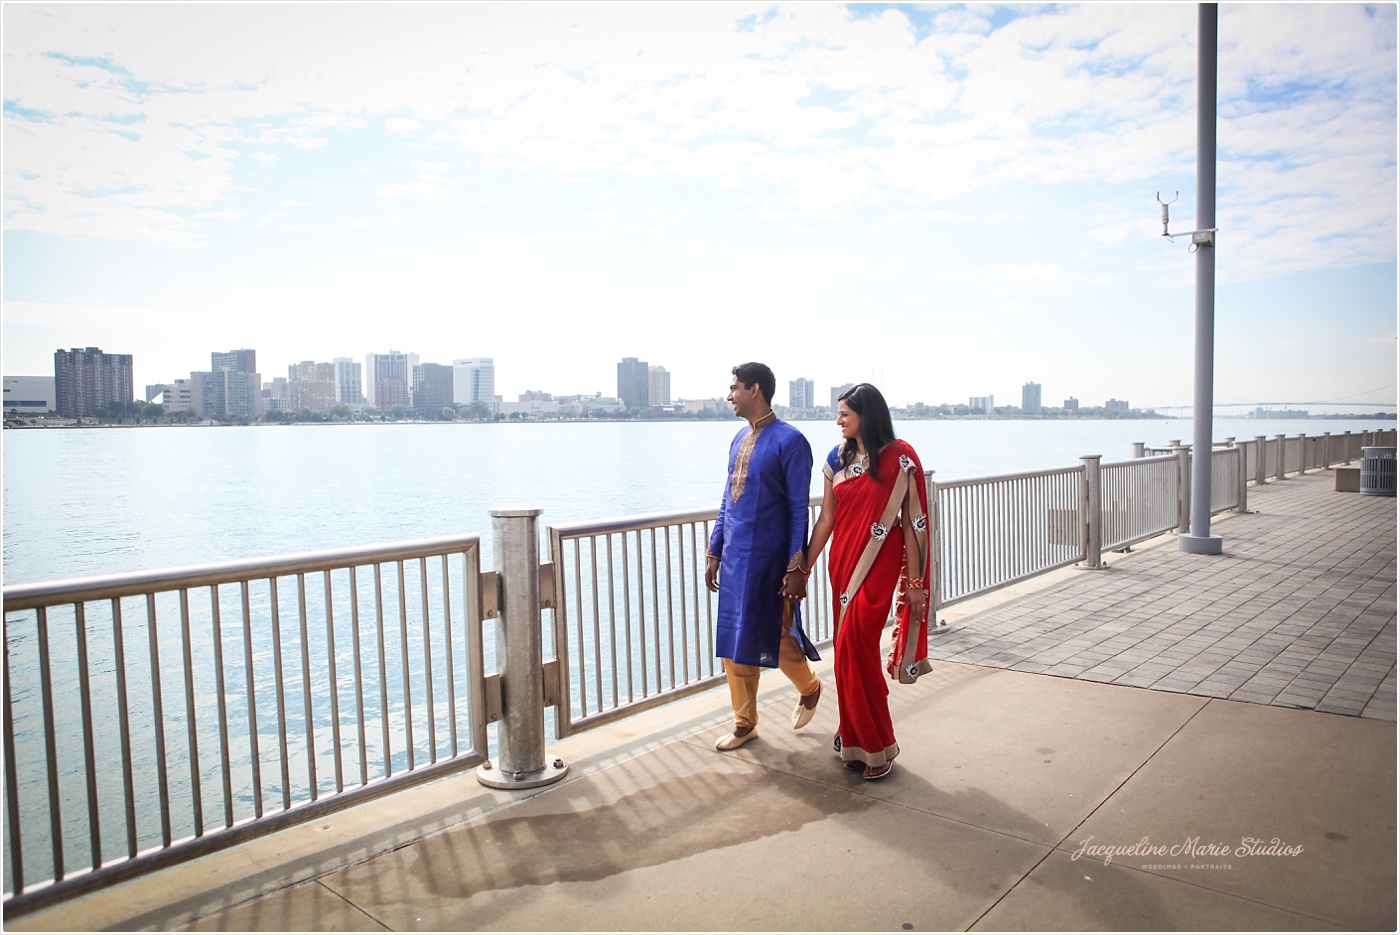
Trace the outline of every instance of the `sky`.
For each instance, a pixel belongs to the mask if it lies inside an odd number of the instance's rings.
[[[780,404],[793,378],[813,379],[820,401],[830,386],[869,380],[895,405],[988,396],[1017,405],[1024,382],[1041,383],[1044,402],[1188,407],[1193,398],[1196,261],[1185,240],[1164,240],[1157,197],[1171,201],[1171,232],[1192,231],[1196,213],[1197,5],[1191,4],[948,5],[683,3],[43,4],[3,4],[3,366],[5,375],[52,375],[55,349],[88,346],[132,355],[138,388],[209,368],[210,351],[253,347],[265,381],[295,362],[400,350],[432,362],[494,357],[497,393],[616,393],[616,362],[628,355],[669,369],[673,398],[723,397],[733,364],[758,359],[775,369]],[[1397,361],[1397,28],[1395,4],[1220,4],[1214,389],[1219,404],[1309,403],[1316,412],[1361,402],[1395,404]]]

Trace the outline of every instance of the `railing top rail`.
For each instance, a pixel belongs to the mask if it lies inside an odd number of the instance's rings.
[[[556,524],[547,527],[549,535],[567,539],[633,531],[714,520],[718,514],[717,507],[692,510],[608,518],[596,520]],[[823,500],[821,496],[814,495],[809,498],[809,506],[819,506]]]
[[[1066,467],[977,477],[937,481],[937,485],[940,490],[977,484],[1015,480],[1020,480],[1077,473],[1083,470],[1083,465],[1075,465]]]
[[[1101,464],[1101,469],[1105,469],[1119,467],[1129,467],[1149,463],[1174,463],[1177,459],[1176,454],[1168,454],[1139,458],[1135,458],[1122,461]]]
[[[320,572],[379,562],[450,554],[480,545],[480,534],[428,538],[327,550],[321,550],[144,571],[10,585],[3,587],[3,608],[5,612],[34,609],[47,606],[138,595],[149,593],[238,582],[252,578]]]

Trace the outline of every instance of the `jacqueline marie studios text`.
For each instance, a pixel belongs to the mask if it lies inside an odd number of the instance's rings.
[[[1211,857],[1292,857],[1301,854],[1304,849],[1302,845],[1288,844],[1275,837],[1267,841],[1259,838],[1244,837],[1236,847],[1226,843],[1202,842],[1199,836],[1186,838],[1181,844],[1152,844],[1146,835],[1137,842],[1129,845],[1094,844],[1094,835],[1079,842],[1079,848],[1070,856],[1073,861],[1082,857],[1100,859],[1106,867],[1116,857],[1176,858],[1181,857],[1195,859]]]

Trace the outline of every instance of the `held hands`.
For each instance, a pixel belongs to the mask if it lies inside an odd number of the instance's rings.
[[[779,593],[786,599],[797,601],[805,599],[807,588],[807,577],[799,570],[794,570],[785,575]],[[708,557],[705,573],[705,585],[712,592],[717,592],[720,566],[720,559],[713,557]]]
[[[801,570],[795,570],[785,573],[780,593],[785,599],[800,601],[805,599],[807,590],[807,577]]]

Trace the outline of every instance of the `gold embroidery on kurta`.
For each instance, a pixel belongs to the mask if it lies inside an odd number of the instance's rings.
[[[731,478],[730,491],[731,499],[736,502],[740,499],[746,484],[747,476],[752,455],[758,437],[765,428],[777,420],[776,415],[770,411],[768,414],[756,421],[743,441],[737,454]]]

